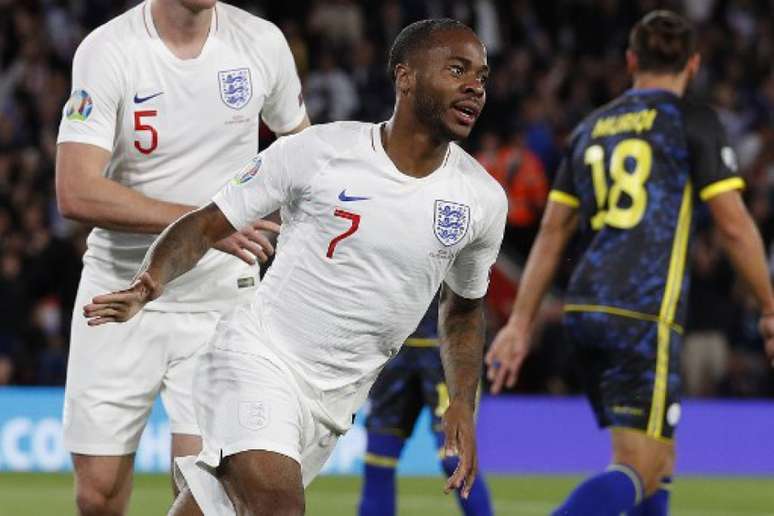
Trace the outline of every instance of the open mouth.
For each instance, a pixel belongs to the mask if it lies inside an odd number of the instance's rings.
[[[460,102],[452,106],[458,121],[464,125],[472,125],[478,117],[480,111],[477,105],[469,102]]]

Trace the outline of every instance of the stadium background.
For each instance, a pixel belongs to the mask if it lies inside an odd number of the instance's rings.
[[[390,114],[394,94],[384,66],[388,45],[405,24],[424,17],[448,15],[470,23],[487,44],[492,71],[486,107],[467,147],[505,187],[511,203],[507,233],[489,300],[491,337],[507,312],[567,134],[586,113],[622,92],[629,84],[622,56],[629,27],[645,12],[660,6],[675,9],[696,22],[704,66],[690,94],[715,106],[729,134],[748,186],[744,196],[762,232],[774,273],[774,64],[774,0],[593,0],[265,1],[230,1],[278,24],[288,38],[303,84],[308,111],[314,123],[344,119],[385,120]],[[62,107],[68,97],[71,55],[87,32],[138,2],[113,0],[0,0],[0,385],[13,386],[0,389],[0,514],[69,514],[69,475],[16,475],[7,470],[59,470],[70,465],[60,446],[58,419],[65,374],[70,317],[88,229],[59,217],[54,192],[55,139]],[[688,399],[684,406],[685,422],[678,435],[679,471],[692,474],[774,475],[774,375],[763,355],[750,295],[735,279],[705,219],[691,253],[693,283],[684,357]],[[513,396],[502,401],[484,398],[481,417],[482,467],[489,472],[523,476],[494,479],[494,497],[502,514],[545,514],[572,484],[568,477],[524,477],[529,474],[583,473],[605,465],[605,436],[595,430],[579,392],[578,377],[559,328],[562,287],[573,261],[572,257],[540,314],[539,337]],[[764,480],[695,478],[675,484],[677,514],[774,514],[774,490]],[[439,481],[408,479],[401,514],[448,514],[452,503],[438,498]],[[328,514],[319,507],[354,506],[358,481],[325,477],[310,493],[310,514]],[[137,459],[142,470],[157,471],[166,465],[163,415],[153,421]],[[356,429],[337,453],[329,472],[357,473],[364,436]],[[403,474],[436,474],[429,436],[419,435]],[[133,503],[166,502],[166,480],[158,477],[141,478]],[[35,492],[61,504],[35,506]],[[145,508],[135,505],[136,514],[161,512]]]

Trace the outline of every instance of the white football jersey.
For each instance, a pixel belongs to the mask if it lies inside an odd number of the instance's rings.
[[[106,176],[147,196],[166,201],[197,206],[205,205],[240,166],[258,151],[259,115],[274,132],[287,132],[301,123],[305,114],[299,81],[289,46],[276,25],[222,2],[215,5],[210,32],[199,57],[182,61],[172,53],[158,35],[151,16],[151,4],[148,0],[93,31],[80,45],[73,60],[72,95],[64,109],[57,142],[83,142],[101,147],[113,153]],[[191,311],[219,309],[244,292],[257,283],[257,271],[232,256],[210,250],[195,269],[171,282],[161,299],[147,306],[151,309]],[[155,236],[120,232],[97,228],[92,231],[84,260],[85,272],[97,275],[114,288],[123,288],[136,272]]]
[[[508,204],[501,186],[462,148],[452,143],[441,166],[425,178],[415,178],[400,172],[382,148],[379,125],[351,122],[314,126],[297,135],[283,137],[251,161],[213,200],[236,228],[281,206],[283,221],[277,256],[259,288],[254,307],[272,349],[312,390],[323,393],[324,403],[337,425],[345,429],[387,360],[394,355],[419,322],[443,281],[459,296],[478,299],[486,293],[490,271],[501,245]]]

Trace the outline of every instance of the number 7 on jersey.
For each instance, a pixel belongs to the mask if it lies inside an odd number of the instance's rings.
[[[361,215],[337,208],[334,210],[334,216],[350,220],[351,221],[351,225],[346,231],[335,237],[330,241],[326,255],[327,258],[332,258],[334,253],[335,248],[340,241],[352,235],[358,230],[360,221],[360,216]]]

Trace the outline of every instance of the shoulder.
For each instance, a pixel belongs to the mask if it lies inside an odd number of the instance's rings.
[[[225,28],[241,39],[257,43],[271,47],[278,45],[286,44],[285,39],[280,29],[273,23],[235,6],[219,2],[216,9]]]
[[[333,147],[343,150],[347,149],[354,145],[361,144],[368,140],[373,124],[353,121],[340,121],[323,124],[316,124],[309,127],[297,134],[291,136],[301,142],[306,142],[315,141],[322,145]]]
[[[369,144],[370,129],[373,124],[347,121],[313,125],[298,133],[282,137],[283,145],[287,152],[302,153],[307,156],[314,154],[319,158],[331,158],[345,154]]]
[[[456,167],[459,172],[469,182],[475,193],[480,199],[482,206],[491,207],[495,208],[496,210],[507,211],[507,197],[500,183],[489,174],[477,160],[458,145],[452,142],[451,150],[455,157],[456,161]]]
[[[709,129],[716,129],[721,126],[719,117],[717,113],[713,108],[706,104],[693,101],[689,99],[682,99],[679,103],[680,109],[683,115],[686,131],[690,134],[692,130],[701,131],[706,131]]]
[[[89,59],[87,64],[92,64],[97,61],[108,59],[117,59],[124,54],[126,50],[142,33],[144,23],[141,4],[110,20],[104,24],[96,28],[83,39],[76,50],[76,57]]]

